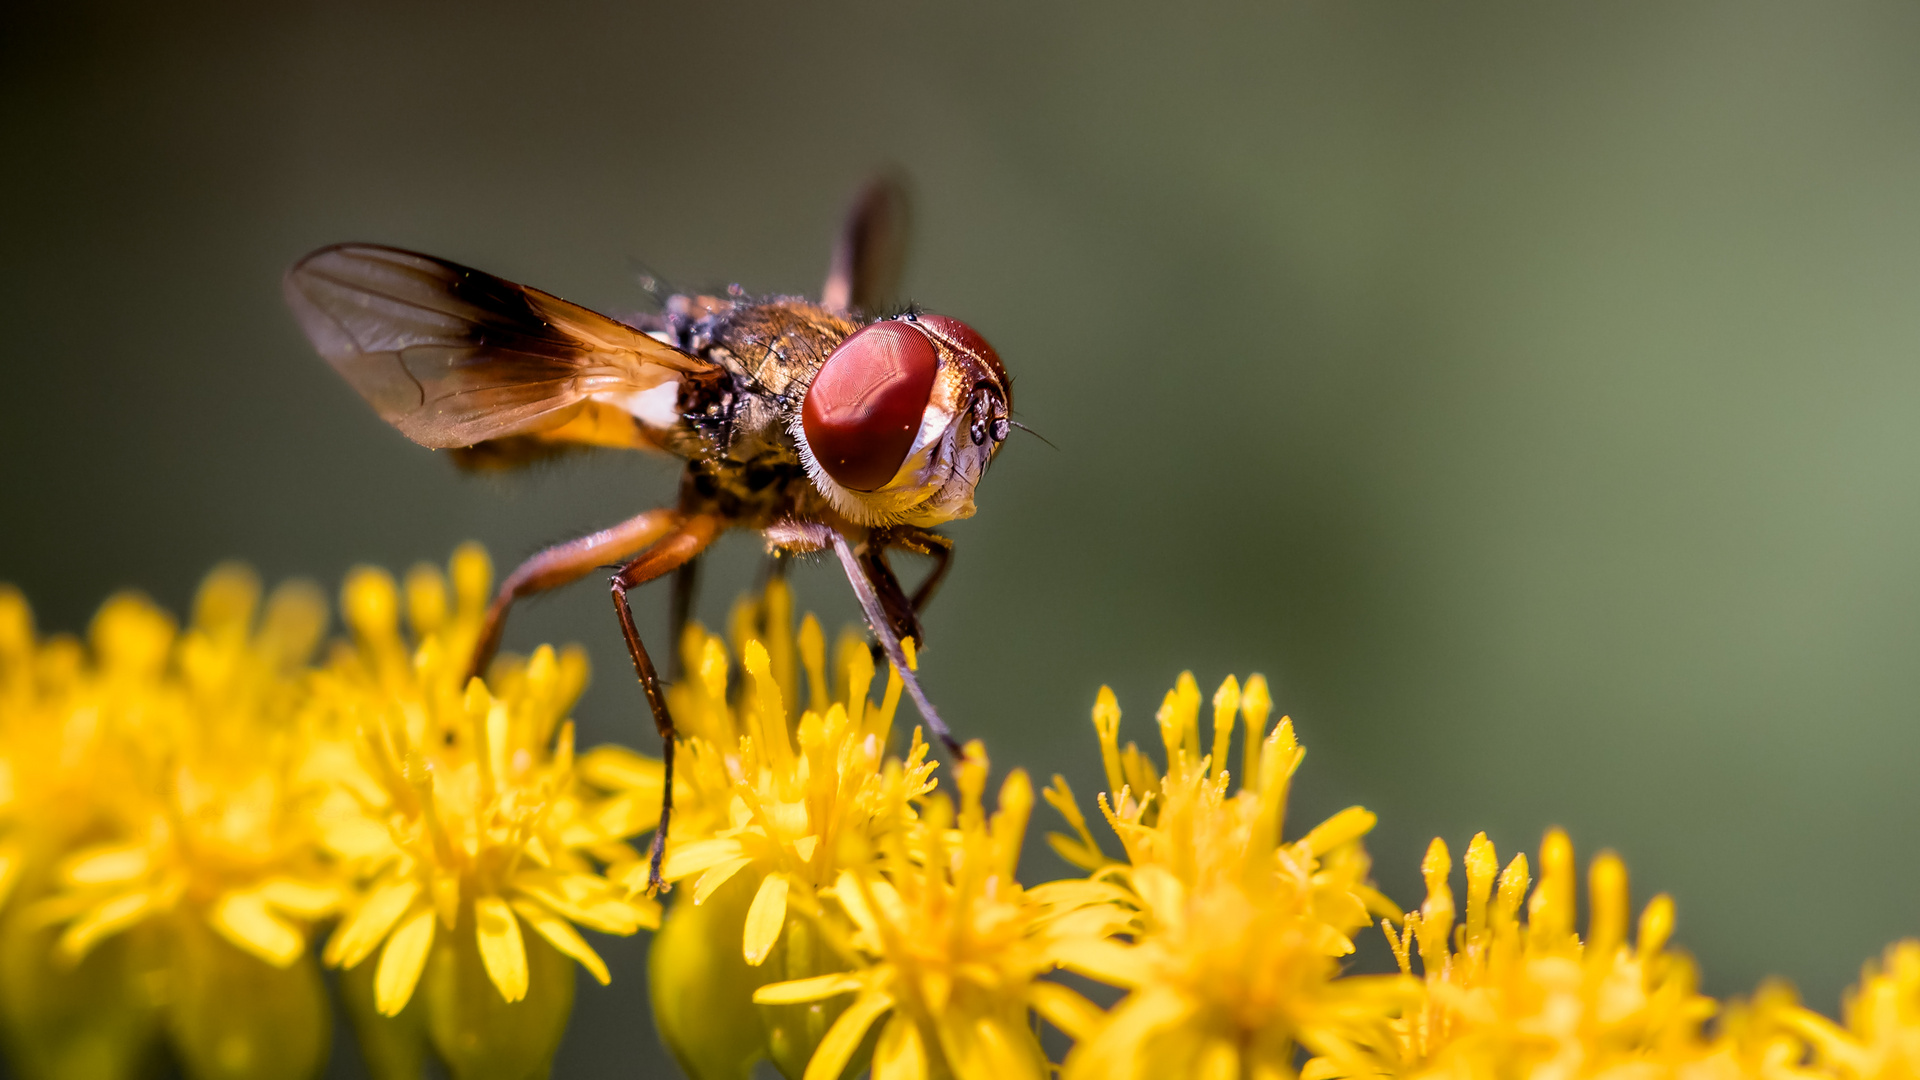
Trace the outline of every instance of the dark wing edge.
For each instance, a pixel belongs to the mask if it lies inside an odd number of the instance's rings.
[[[617,411],[596,399],[650,390],[683,374],[711,371],[714,366],[624,324],[558,297],[435,257],[377,245],[352,243],[321,248],[295,263],[282,280],[285,299],[312,345],[386,420],[413,441],[432,448],[464,447],[495,439],[551,432],[579,416],[583,408]],[[649,444],[635,424],[634,446]]]
[[[897,302],[910,239],[911,207],[907,183],[902,173],[893,169],[877,175],[864,186],[850,206],[837,241],[822,296],[822,305],[831,310],[876,315]]]

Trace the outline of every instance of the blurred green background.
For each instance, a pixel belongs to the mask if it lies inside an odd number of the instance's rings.
[[[419,247],[615,312],[640,306],[632,259],[683,285],[813,292],[844,200],[876,165],[902,163],[918,183],[911,297],[981,328],[1016,373],[1018,416],[1060,447],[1017,436],[986,482],[929,627],[928,687],[963,733],[985,737],[996,760],[1094,786],[1098,760],[1087,711],[1101,682],[1113,684],[1143,744],[1160,694],[1189,666],[1209,692],[1227,672],[1265,671],[1309,747],[1295,822],[1359,801],[1382,814],[1373,845],[1383,886],[1411,905],[1423,845],[1487,830],[1504,855],[1565,824],[1583,853],[1615,847],[1633,869],[1636,903],[1670,890],[1713,993],[1738,993],[1779,972],[1829,1011],[1864,960],[1920,922],[1920,227],[1920,7],[1892,4],[1688,3],[816,4],[495,3],[122,6],[15,2],[0,19],[0,575],[27,588],[47,628],[78,628],[112,588],[138,584],[178,611],[207,566],[226,556],[333,584],[359,560],[400,568],[479,537],[502,563],[671,497],[670,463],[607,456],[508,481],[472,479],[386,428],[305,345],[278,299],[280,270],[312,246],[353,238]],[[601,588],[586,585],[524,609],[508,642],[585,641],[600,675],[577,711],[589,736],[654,745]],[[561,1073],[612,1077],[661,1059],[644,1006],[644,940],[610,944],[615,986],[583,988]],[[710,567],[702,611],[713,622],[756,569],[756,544],[739,536]],[[799,571],[800,599],[836,624],[855,612],[835,568]],[[641,596],[646,628],[664,627],[665,591]],[[1036,841],[1030,873],[1054,869]]]

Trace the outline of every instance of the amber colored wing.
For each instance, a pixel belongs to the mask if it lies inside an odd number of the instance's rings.
[[[822,296],[822,305],[837,312],[855,311],[869,316],[882,314],[889,305],[896,303],[908,248],[910,228],[910,202],[905,179],[891,171],[875,177],[862,189],[849,209],[836,245]]]
[[[286,274],[283,293],[315,349],[390,423],[422,446],[447,449],[518,436],[591,445],[656,445],[626,404],[631,396],[715,370],[713,365],[609,318],[544,292],[430,256],[368,244],[343,244],[320,249],[297,262]]]

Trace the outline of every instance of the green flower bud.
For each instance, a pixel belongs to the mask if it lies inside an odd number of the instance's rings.
[[[757,876],[741,872],[721,886],[701,904],[693,903],[690,885],[678,891],[649,947],[650,995],[657,1030],[691,1080],[749,1080],[754,1063],[766,1055],[765,1033],[751,994],[766,981],[764,970],[746,964],[741,946],[746,914],[760,882]]]
[[[23,1080],[128,1080],[155,1075],[163,1061],[160,1012],[153,971],[154,938],[143,926],[100,943],[75,966],[57,960],[53,945],[61,929],[32,913],[32,901],[44,891],[44,880],[22,888],[0,920],[0,1022],[12,1071]]]
[[[379,1014],[376,1005],[374,981],[378,966],[377,955],[340,974],[339,987],[345,1009],[353,1027],[357,1043],[373,1080],[420,1080],[427,1051],[427,1038],[424,1019],[425,1009],[417,994],[397,1016],[389,1017]]]
[[[853,995],[840,995],[827,999],[788,1004],[756,1005],[765,1029],[769,1056],[786,1080],[800,1080],[825,1033],[853,1001]],[[760,969],[762,983],[803,979],[850,970],[848,966],[822,939],[811,920],[790,912],[779,940]],[[877,1041],[880,1025],[873,1026],[840,1075],[851,1080],[865,1072]]]
[[[537,934],[523,935],[528,978],[525,998],[509,1004],[486,972],[477,943],[473,913],[469,906],[452,933],[437,927],[423,973],[409,1001],[396,1017],[378,1014],[374,984],[378,967],[377,955],[344,972],[341,982],[342,995],[371,1074],[380,1080],[418,1080],[426,1051],[430,1048],[454,1080],[543,1080],[550,1075],[553,1058],[564,1034],[573,1003],[575,963]]]
[[[425,1009],[425,1025],[431,1045],[454,1080],[542,1080],[547,1077],[570,1016],[575,986],[575,964],[536,933],[523,935],[528,971],[527,996],[509,1004],[486,972],[477,942],[471,907],[467,907],[454,933],[438,933],[417,993]]]
[[[308,952],[283,969],[239,949],[214,932],[196,912],[183,909],[170,920],[173,939],[166,991],[167,1032],[184,1072],[195,1080],[304,1080],[318,1075],[325,1066],[331,1038],[331,1017],[326,989],[315,958]]]

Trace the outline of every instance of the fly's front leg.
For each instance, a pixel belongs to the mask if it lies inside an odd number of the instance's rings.
[[[882,650],[898,671],[906,689],[925,721],[956,761],[963,756],[962,749],[927,698],[906,658],[899,634],[888,612],[903,609],[911,615],[911,605],[890,572],[878,577],[868,569],[874,566],[884,569],[884,564],[857,554],[847,537],[836,531],[832,533],[833,546],[854,589],[870,627]]]
[[[899,526],[889,531],[888,545],[931,557],[936,564],[912,595],[911,606],[916,617],[923,612],[949,571],[953,555],[953,540],[932,531],[911,526]]]
[[[621,569],[611,580],[611,595],[630,656],[663,743],[663,786],[661,811],[650,852],[649,891],[657,892],[667,888],[660,875],[672,808],[674,758],[676,730],[653,664],[638,634],[627,597],[628,590],[675,571],[690,563],[712,542],[723,526],[719,518],[706,514],[684,515],[678,527]]]
[[[874,534],[854,549],[865,568],[896,635],[902,638],[913,637],[917,647],[924,648],[926,641],[920,615],[948,572],[952,557],[952,540],[937,533],[909,526],[898,526]],[[887,550],[900,549],[934,558],[935,565],[911,596],[907,595],[886,558]]]
[[[677,510],[657,509],[581,538],[547,548],[522,562],[503,582],[487,612],[468,667],[468,679],[482,675],[499,646],[507,615],[516,599],[574,582],[599,566],[622,562],[666,535],[682,522],[684,515]]]
[[[877,533],[853,549],[872,585],[886,618],[897,638],[914,638],[917,646],[924,645],[916,611],[885,557],[886,543]]]

